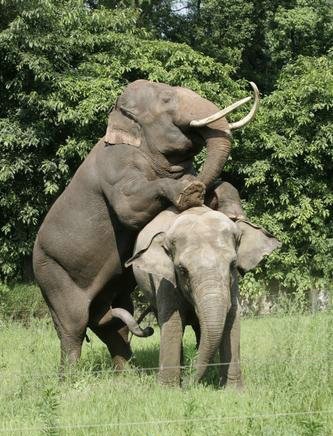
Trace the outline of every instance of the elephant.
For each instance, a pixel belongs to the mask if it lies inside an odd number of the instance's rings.
[[[137,239],[133,255],[126,263],[127,268],[132,266],[137,283],[157,316],[161,334],[159,365],[159,380],[162,384],[173,385],[180,385],[180,368],[182,356],[182,338],[185,325],[193,325],[198,343],[198,354],[195,366],[195,380],[200,381],[218,349],[220,356],[220,385],[241,388],[243,383],[240,365],[240,312],[238,298],[238,272],[245,273],[258,265],[261,260],[280,245],[279,241],[264,229],[251,223],[245,217],[234,221],[219,211],[202,206],[188,209],[182,212],[172,208],[163,211],[141,230]],[[230,186],[225,187],[230,191]]]
[[[188,89],[144,80],[137,80],[127,86],[117,100],[114,108],[110,112],[105,136],[98,141],[76,172],[68,185],[49,210],[38,232],[33,249],[33,267],[36,280],[48,305],[61,345],[61,369],[67,364],[74,364],[80,357],[82,344],[88,327],[107,345],[116,366],[122,367],[132,354],[124,328],[124,323],[132,326],[135,332],[141,336],[151,334],[151,330],[143,331],[134,323],[131,293],[135,286],[133,274],[124,268],[124,263],[131,255],[138,232],[161,211],[173,204],[179,211],[202,204],[205,190],[209,188],[219,174],[230,152],[230,136],[232,130],[242,127],[252,120],[258,107],[259,92],[253,83],[254,103],[248,115],[238,122],[228,123],[225,116],[237,107],[249,101],[249,96],[220,111],[214,104]],[[197,177],[193,176],[192,163],[194,157],[206,145],[208,153],[202,170]]]

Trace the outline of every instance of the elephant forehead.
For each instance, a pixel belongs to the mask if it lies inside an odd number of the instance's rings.
[[[234,236],[237,232],[237,228],[233,221],[232,221],[226,216],[223,213],[210,210],[203,212],[205,213],[197,214],[193,214],[188,212],[178,216],[169,230],[168,233],[169,238],[178,241],[193,240],[198,241],[198,238],[207,239],[211,241],[217,241],[221,239],[223,235],[230,237]]]
[[[154,97],[158,94],[164,91],[170,91],[174,88],[168,85],[160,83],[156,83],[141,79],[131,83],[125,88],[123,92],[119,98],[119,104],[128,103],[131,101],[136,102],[139,100],[145,102],[154,100]]]
[[[227,232],[233,233],[237,232],[237,227],[233,221],[227,216],[222,212],[218,211],[213,211],[214,210],[211,211],[205,215],[205,221],[208,226],[213,226],[211,227],[218,226],[219,231],[223,230]]]
[[[136,88],[145,89],[146,87],[157,88],[173,88],[173,87],[167,84],[163,83],[159,83],[151,81],[144,79],[139,79],[137,80],[132,82],[126,86],[125,90],[130,89],[138,89]]]
[[[154,99],[155,93],[154,88],[148,84],[138,84],[134,83],[129,85],[119,97],[117,103],[120,107],[124,106],[128,109],[132,109],[140,105],[146,105]]]
[[[177,217],[172,227],[171,231],[186,231],[187,228],[192,228],[196,226],[199,228],[205,229],[209,231],[217,230],[216,225],[219,230],[224,229],[230,232],[235,232],[237,228],[234,222],[223,213],[219,211],[214,211],[208,208],[200,208],[193,208],[184,212]]]

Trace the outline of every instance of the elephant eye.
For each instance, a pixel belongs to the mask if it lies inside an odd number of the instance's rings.
[[[186,274],[187,272],[187,270],[185,266],[181,264],[179,264],[178,268],[180,273],[182,274]]]

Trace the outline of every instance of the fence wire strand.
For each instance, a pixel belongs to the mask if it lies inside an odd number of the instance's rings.
[[[27,315],[32,316],[32,319],[46,319],[52,321],[50,314],[46,308],[17,309],[13,309],[13,311],[6,309],[2,310],[0,309],[0,316],[4,317],[0,320],[4,321],[22,321],[21,315]],[[286,318],[290,317],[290,314],[282,312],[276,311],[278,312],[263,313],[247,312],[242,313],[242,319],[250,320],[263,319],[269,319],[267,318],[275,319]],[[313,313],[312,312],[302,313],[295,313],[296,316],[303,316],[305,315],[314,316],[318,315],[323,316],[327,316],[332,314],[332,310],[329,305],[328,309],[323,310],[319,310]],[[141,315],[139,311],[138,316]]]
[[[201,364],[197,365],[195,362],[185,365],[179,365],[159,367],[160,366],[148,367],[133,367],[121,369],[113,368],[104,368],[94,369],[93,367],[89,368],[74,368],[68,371],[68,376],[82,373],[83,374],[89,373],[93,374],[100,373],[110,374],[133,373],[141,373],[172,369],[178,369],[182,370],[189,369],[194,369],[202,367],[217,367],[237,365],[243,365],[244,363],[251,364],[272,365],[281,364],[285,364],[291,361],[296,362],[304,362],[311,364],[325,363],[329,365],[333,363],[330,359],[324,358],[319,358],[315,359],[312,355],[309,359],[302,357],[295,358],[291,357],[283,359],[264,359],[258,360],[244,359],[240,361],[230,362],[215,362],[207,364]],[[45,372],[37,371],[12,371],[5,368],[0,368],[0,374],[19,375],[27,375],[31,376],[35,374],[39,378],[42,376],[52,376],[57,375],[58,371],[56,368],[52,371]]]
[[[310,411],[288,412],[281,412],[269,414],[238,415],[231,415],[208,417],[183,418],[168,420],[143,421],[123,422],[97,423],[70,425],[48,426],[47,431],[66,430],[85,429],[132,426],[157,425],[180,424],[199,422],[220,422],[232,420],[263,419],[273,419],[312,415],[333,415],[333,409],[327,409],[329,410]],[[14,428],[0,428],[0,433],[11,432],[33,432],[46,430],[44,427],[28,427]]]

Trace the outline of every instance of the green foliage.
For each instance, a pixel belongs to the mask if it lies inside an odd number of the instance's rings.
[[[28,323],[33,318],[43,318],[49,315],[48,309],[39,289],[36,285],[20,284],[10,285],[0,284],[0,318],[7,320],[20,320],[24,323]]]
[[[318,0],[314,1],[304,0],[298,0],[293,8],[278,6],[270,27],[267,32],[267,41],[270,55],[277,68],[282,65],[295,60],[299,55],[318,56],[327,52],[331,48],[333,33],[333,17],[332,4],[326,0]]]
[[[332,45],[333,35],[333,9],[330,0],[253,0],[245,2],[240,0],[189,0],[182,2],[170,0],[163,0],[159,2],[150,1],[142,10],[140,22],[155,33],[157,37],[177,42],[185,42],[195,49],[219,61],[233,66],[237,76],[255,81],[263,92],[271,92],[281,67],[291,61],[295,61],[299,55],[318,56],[326,54]]]
[[[333,33],[332,8],[329,0],[252,0],[253,7],[252,11],[251,22],[254,26],[253,36],[243,51],[243,62],[238,73],[242,76],[255,81],[263,92],[268,93],[272,91],[281,68],[288,63],[296,60],[299,55],[318,56],[327,54],[332,43]]]
[[[30,255],[37,228],[52,203],[65,187],[73,173],[97,140],[104,134],[108,110],[127,83],[140,78],[187,86],[214,100],[230,102],[231,94],[238,95],[239,86],[229,78],[230,68],[223,68],[211,59],[197,53],[186,46],[152,39],[148,33],[137,26],[138,14],[134,9],[117,8],[113,10],[88,8],[79,0],[46,0],[38,1],[2,0],[0,4],[0,56],[3,61],[0,80],[0,145],[1,149],[0,168],[0,277],[19,277],[22,259]]]
[[[246,198],[246,208],[253,221],[261,224],[272,232],[283,244],[281,250],[270,257],[266,263],[269,279],[277,279],[283,287],[301,292],[308,289],[324,287],[328,289],[332,286],[333,268],[332,258],[333,246],[333,221],[332,217],[333,205],[333,149],[332,145],[333,129],[331,114],[333,103],[333,61],[331,57],[299,57],[295,63],[285,67],[279,77],[276,90],[262,101],[262,105],[256,121],[239,134],[228,170],[236,173],[244,178],[245,185],[243,193]],[[262,270],[258,270],[256,277],[260,276]]]
[[[223,64],[231,65],[236,69],[241,64],[243,51],[251,39],[255,28],[252,18],[253,6],[252,2],[244,2],[240,0],[227,1],[223,0],[190,1],[182,2],[164,0],[160,2],[151,2],[149,14],[145,11],[142,15],[142,22],[160,38],[166,39],[176,42],[185,42],[196,50],[212,57]]]
[[[58,410],[60,404],[59,399],[59,393],[58,388],[52,380],[49,384],[44,385],[41,394],[41,399],[38,405],[40,412],[39,413],[44,425],[41,433],[51,436],[56,436],[61,435],[59,431],[56,427],[58,424],[57,420]]]

